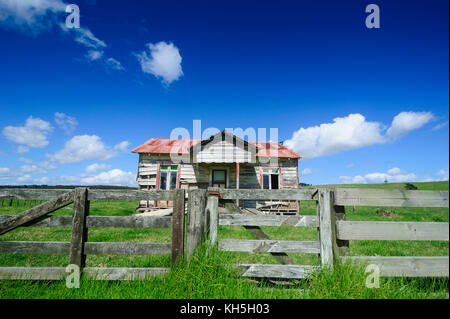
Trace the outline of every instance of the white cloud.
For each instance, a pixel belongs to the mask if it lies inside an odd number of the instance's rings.
[[[30,147],[35,148],[41,148],[46,147],[49,143],[47,139],[48,134],[52,131],[53,127],[49,123],[38,118],[33,118],[31,115],[26,121],[25,126],[8,126],[4,128],[2,132],[5,137],[10,141]],[[23,153],[27,151],[23,146],[22,148],[17,150],[19,153]]]
[[[449,179],[449,168],[445,169],[438,170],[440,171],[435,175],[439,176],[441,181],[448,181]]]
[[[345,117],[334,118],[333,123],[325,123],[315,126],[300,129],[294,132],[292,138],[285,141],[284,145],[293,150],[305,158],[311,158],[334,154],[348,150],[356,149],[376,144],[382,144],[391,140],[395,140],[405,135],[412,130],[417,129],[434,119],[434,115],[430,112],[402,112],[395,116],[387,132],[383,136],[384,126],[382,123],[367,121],[364,116],[358,113],[354,114],[350,114]]]
[[[89,61],[93,61],[98,60],[102,58],[104,52],[103,51],[93,50],[89,50],[85,55],[86,59]]]
[[[117,152],[107,147],[101,140],[101,138],[95,135],[78,135],[67,141],[63,149],[53,154],[46,154],[46,156],[52,160],[63,164],[80,162],[84,160],[92,160],[105,161],[117,155]]]
[[[65,10],[68,4],[61,0],[0,0],[0,25],[9,28],[17,29],[34,35],[57,26],[67,35],[71,35],[76,42],[91,50],[85,56],[88,61],[100,60],[103,55],[102,49],[106,48],[107,44],[102,40],[95,36],[91,30],[85,26],[78,28],[67,28],[64,22],[68,14]],[[123,68],[118,60],[110,58],[105,61],[106,65],[115,70],[122,70]]]
[[[384,138],[381,134],[381,127],[380,123],[374,122],[368,122],[362,114],[349,114],[348,116],[335,118],[332,123],[325,123],[318,126],[314,126],[306,128],[301,128],[293,134],[292,138],[286,141],[284,145],[293,150],[305,158],[311,158],[338,153],[342,151],[348,150],[385,142]]]
[[[121,64],[120,62],[113,58],[108,58],[106,61],[106,65],[110,68],[116,70],[124,70],[124,68]]]
[[[6,180],[12,178],[14,175],[13,170],[11,168],[5,167],[0,167],[0,180]]]
[[[53,170],[57,169],[57,166],[54,164],[47,161],[44,161],[37,164],[37,165],[47,170]]]
[[[383,183],[387,181],[390,183],[394,183],[411,182],[418,181],[418,176],[415,174],[406,172],[397,167],[390,169],[385,173],[376,172],[367,174],[363,176],[359,175],[353,177],[349,176],[340,176],[340,181],[347,184],[349,183],[360,184]]]
[[[87,174],[91,174],[101,170],[105,170],[111,167],[111,165],[102,163],[101,164],[97,163],[95,163],[86,167],[85,171]]]
[[[22,154],[29,152],[30,149],[28,147],[21,145],[19,145],[16,150],[17,153]]]
[[[90,185],[109,185],[130,186],[137,186],[136,177],[136,173],[132,172],[126,172],[119,169],[113,169],[106,172],[103,172],[97,175],[81,178],[81,184]]]
[[[78,124],[78,121],[73,117],[67,115],[63,113],[56,112],[54,115],[54,119],[58,126],[65,131],[69,135],[73,133],[73,132],[76,128]]]
[[[93,49],[99,49],[104,48],[107,46],[105,42],[96,37],[88,28],[80,28],[76,29],[69,29],[74,32],[75,37],[75,41],[85,46],[86,47]],[[70,30],[64,27],[61,28],[65,31]]]
[[[447,121],[442,123],[441,123],[433,127],[432,130],[435,131],[443,128],[447,126],[450,123]]]
[[[44,169],[34,164],[27,164],[22,166],[21,167],[20,169],[22,173],[35,174],[44,174],[48,172]]]
[[[162,78],[162,82],[167,85],[180,78],[183,74],[182,68],[181,66],[182,58],[177,47],[174,46],[173,43],[167,43],[162,41],[155,44],[149,43],[147,45],[149,50],[147,54],[146,50],[136,55],[141,65],[141,70],[145,73],[151,74],[158,78]]]
[[[434,115],[430,112],[402,112],[395,116],[390,127],[387,131],[386,135],[394,139],[397,139],[405,135],[409,132],[413,130],[417,129],[421,127],[429,122],[434,119]]]
[[[126,141],[123,141],[119,143],[114,146],[114,149],[119,150],[123,152],[128,152],[128,147],[129,149],[130,142]]]
[[[64,12],[67,4],[60,0],[0,0],[0,23],[11,28],[15,28],[36,34],[43,30],[51,27],[55,22],[55,14]]]
[[[20,162],[27,163],[25,164],[30,164],[34,163],[34,160],[32,160],[27,158],[21,157],[17,160]]]
[[[354,163],[350,163],[345,166],[348,168],[352,168],[356,165]]]
[[[306,168],[304,169],[303,169],[301,173],[303,176],[312,174],[312,172],[311,168]]]

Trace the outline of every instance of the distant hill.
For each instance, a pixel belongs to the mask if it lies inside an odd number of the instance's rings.
[[[449,181],[440,181],[438,182],[422,182],[400,183],[391,183],[369,184],[338,184],[322,185],[308,186],[308,188],[371,188],[392,189],[408,189],[406,184],[411,184],[418,188],[416,190],[444,190],[449,191]]]

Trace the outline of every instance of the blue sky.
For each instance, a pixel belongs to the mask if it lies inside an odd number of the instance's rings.
[[[278,128],[278,138],[306,158],[300,161],[300,181],[312,184],[362,182],[448,180],[449,145],[449,40],[448,1],[247,1],[163,1],[104,1],[22,0],[0,0],[0,184],[111,184],[134,185],[138,156],[128,151],[153,137],[168,137],[175,127],[185,127],[192,133],[193,120],[202,120],[202,128]],[[64,10],[67,4],[77,4],[80,10],[80,29],[67,29],[64,24],[68,14]],[[380,7],[380,28],[367,29],[365,8],[372,2]]]

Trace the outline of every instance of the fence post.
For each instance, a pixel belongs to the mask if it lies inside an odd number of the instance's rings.
[[[189,191],[188,202],[188,218],[187,223],[186,246],[186,257],[188,260],[193,253],[195,248],[200,245],[202,240],[204,236],[206,213],[205,215],[206,199],[207,191],[204,189],[195,189]]]
[[[89,208],[90,204],[88,198],[88,192],[87,188],[76,188],[74,196],[73,212],[72,225],[72,230],[70,246],[70,264],[74,264],[80,267],[80,273],[85,264],[84,244],[87,240],[87,233],[86,220],[89,213]]]
[[[208,220],[208,229],[207,229],[209,240],[210,247],[214,247],[217,243],[218,233],[218,199],[219,199],[217,195],[209,194],[207,199],[206,212],[207,210]]]
[[[334,261],[339,257],[339,253],[336,241],[334,199],[334,192],[329,189],[319,189],[318,213],[319,217],[319,232],[320,244],[321,266],[329,266],[332,270]]]
[[[173,208],[172,229],[172,264],[174,264],[182,257],[184,250],[184,238],[185,216],[185,189],[175,189],[174,192],[174,204]]]

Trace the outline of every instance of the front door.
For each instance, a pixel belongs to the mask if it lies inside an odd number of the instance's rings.
[[[217,187],[226,188],[226,179],[227,171],[225,170],[212,170],[212,185],[213,187]]]

